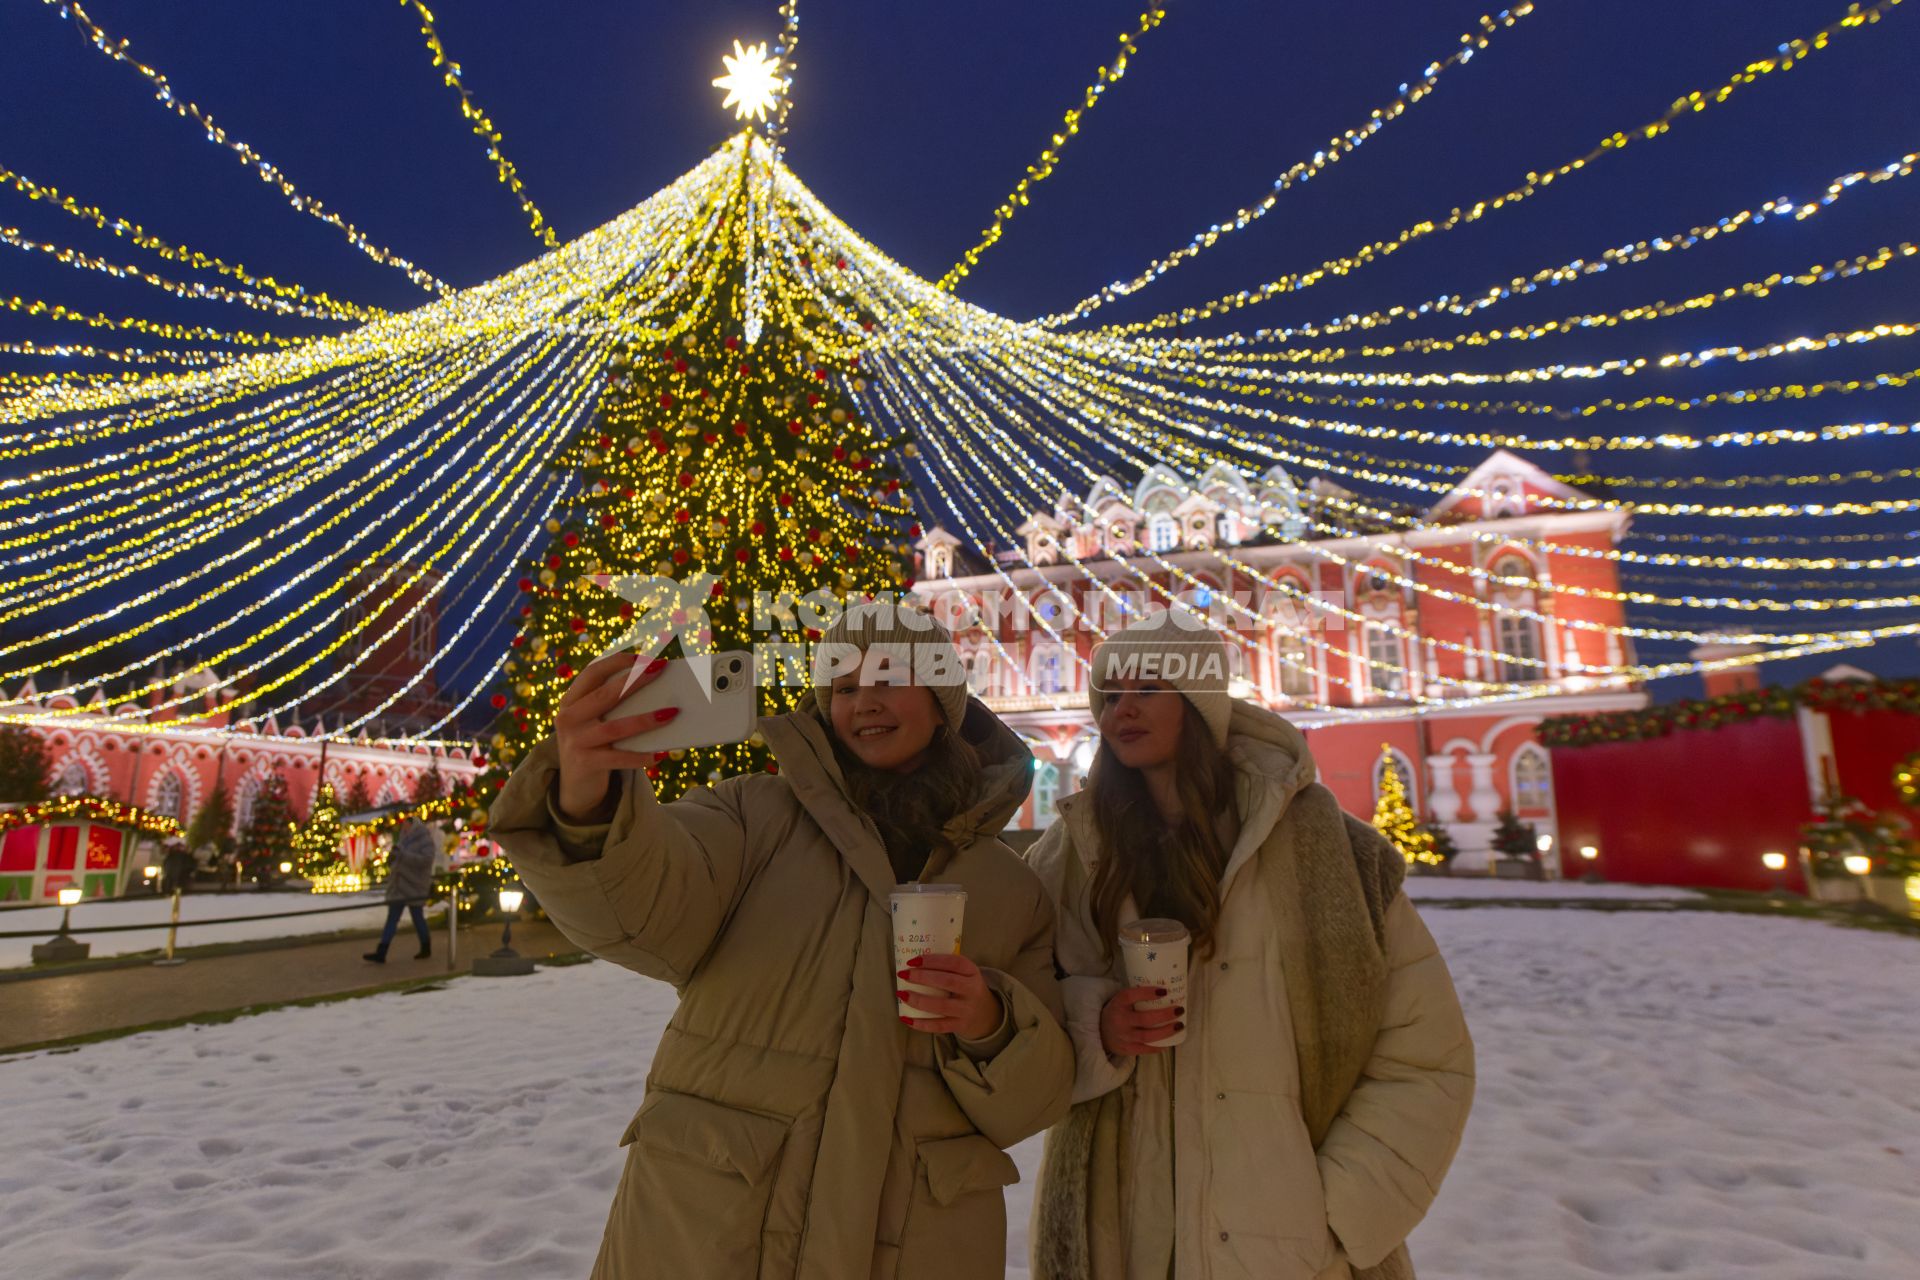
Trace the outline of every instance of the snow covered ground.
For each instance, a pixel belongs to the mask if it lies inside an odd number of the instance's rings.
[[[0,1202],[8,1207],[4,1273],[27,1280],[150,1280],[571,1278],[585,1276],[620,1168],[616,1138],[639,1099],[649,1054],[671,1009],[667,990],[600,962],[509,980],[464,979],[420,994],[382,996],[0,1060]],[[1910,1280],[1920,1273],[1920,941],[1797,921],[1723,916],[1465,909],[1431,913],[1477,1032],[1481,1079],[1478,1105],[1456,1167],[1412,1245],[1423,1280],[1570,1280],[1662,1274],[1706,1280]],[[1038,1142],[1015,1152],[1027,1180],[1011,1191],[1010,1276],[1024,1276],[1025,1219]]]
[[[386,918],[381,890],[355,895],[321,895],[291,892],[255,893],[195,893],[182,896],[182,924],[176,945],[180,947],[381,926]],[[91,944],[93,958],[163,949],[171,907],[169,898],[133,898],[84,903],[73,908],[73,926],[79,939]],[[40,931],[30,938],[0,938],[0,968],[30,965],[32,946],[58,930],[62,908],[55,906],[0,910],[0,932]],[[189,921],[337,908],[356,902],[367,903],[363,911],[330,911],[307,918],[284,918],[187,928]],[[106,933],[86,933],[89,926],[150,924],[155,928]]]
[[[1405,882],[1409,896],[1416,900],[1483,898],[1522,900],[1661,900],[1670,901],[1695,900],[1703,896],[1693,891],[1675,887],[1560,880],[1554,881],[1500,880],[1488,876],[1463,874],[1458,876],[1409,876]]]

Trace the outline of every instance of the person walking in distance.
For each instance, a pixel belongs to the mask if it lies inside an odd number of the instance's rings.
[[[1060,802],[1060,817],[1028,855],[1059,906],[1058,955],[1078,1067],[1071,1116],[1049,1134],[1035,1203],[1032,1254],[1034,1280],[1413,1280],[1405,1240],[1431,1204],[1461,1139],[1474,1088],[1473,1044],[1444,961],[1401,887],[1406,861],[1372,826],[1344,814],[1316,774],[1304,734],[1278,715],[1229,696],[1229,652],[1214,633],[1166,613],[1121,630],[1094,650],[1089,701],[1101,738],[1085,790]],[[1184,997],[1129,981],[1123,955],[1185,933]]]
[[[404,819],[395,837],[385,894],[388,914],[378,946],[362,958],[370,962],[384,964],[403,912],[409,914],[420,943],[415,960],[431,956],[431,937],[423,910],[431,894],[437,845],[432,832],[417,818],[410,816]]]

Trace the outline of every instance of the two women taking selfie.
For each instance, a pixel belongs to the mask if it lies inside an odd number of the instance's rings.
[[[930,618],[885,604],[851,608],[821,642],[856,657],[833,665],[798,711],[759,722],[780,771],[732,778],[661,805],[645,778],[653,753],[614,746],[667,724],[673,709],[609,720],[634,662],[620,655],[589,666],[562,698],[553,734],[520,764],[493,806],[491,830],[557,927],[584,949],[675,986],[680,1002],[653,1058],[645,1101],[620,1140],[630,1149],[593,1273],[597,1277],[1000,1278],[1006,1269],[1004,1187],[1019,1177],[1004,1149],[1051,1127],[1033,1217],[1033,1275],[1052,1280],[1411,1278],[1403,1241],[1427,1208],[1457,1146],[1472,1092],[1471,1044],[1444,964],[1399,886],[1405,862],[1372,828],[1344,816],[1315,775],[1303,736],[1283,719],[1229,697],[1222,645],[1168,616],[1118,633],[1095,651],[1091,700],[1102,743],[1090,779],[1023,864],[997,837],[1027,795],[1033,760],[1019,738],[966,692],[950,638]],[[959,949],[896,966],[891,902],[913,885],[965,890]],[[1128,984],[1119,935],[1145,916],[1177,921],[1191,941],[1184,1003],[1158,1009],[1164,989]]]

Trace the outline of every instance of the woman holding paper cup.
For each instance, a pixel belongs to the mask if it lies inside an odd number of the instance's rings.
[[[620,1140],[630,1150],[593,1273],[596,1278],[679,1277],[1003,1277],[1006,1185],[1018,1179],[1006,1149],[1065,1115],[1074,1071],[1052,960],[1053,907],[1035,875],[997,836],[1027,793],[1033,760],[1019,738],[967,693],[957,652],[935,620],[885,601],[848,610],[818,645],[814,691],[798,711],[758,721],[779,771],[729,778],[662,805],[642,771],[654,756],[612,746],[659,723],[669,710],[602,720],[619,699],[633,660],[618,655],[589,666],[564,695],[551,736],[517,768],[493,806],[491,830],[556,925],[584,949],[676,987],[681,999],[653,1057],[645,1101]]]
[[[1071,1116],[1049,1134],[1032,1224],[1035,1280],[1347,1280],[1412,1280],[1405,1240],[1427,1210],[1457,1148],[1474,1092],[1472,1043],[1444,961],[1402,889],[1404,858],[1370,826],[1344,814],[1316,774],[1304,734],[1279,716],[1228,696],[1228,649],[1198,623],[1168,613],[1117,632],[1095,650],[1089,701],[1102,738],[1085,790],[1060,802],[1060,817],[1028,856],[1058,905],[1057,955],[1078,1065]]]

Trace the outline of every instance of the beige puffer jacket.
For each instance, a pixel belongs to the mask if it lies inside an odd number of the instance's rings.
[[[1236,702],[1227,750],[1238,776],[1239,836],[1222,879],[1222,910],[1212,957],[1189,965],[1186,1043],[1166,1055],[1111,1057],[1102,1048],[1098,1017],[1107,1000],[1125,985],[1119,956],[1103,957],[1088,905],[1099,840],[1084,794],[1062,801],[1062,817],[1028,855],[1061,911],[1056,945],[1077,1059],[1076,1104],[1120,1090],[1117,1195],[1090,1208],[1043,1176],[1035,1208],[1035,1246],[1090,1217],[1091,1260],[1036,1265],[1036,1277],[1080,1273],[1094,1280],[1167,1280],[1169,1259],[1179,1280],[1343,1280],[1357,1273],[1412,1277],[1402,1244],[1428,1208],[1458,1146],[1474,1088],[1472,1044],[1445,963],[1399,884],[1405,866],[1371,829],[1341,814],[1329,791],[1317,784],[1303,734],[1279,716]],[[1360,886],[1371,874],[1378,902],[1370,909]],[[1130,898],[1121,920],[1139,915]]]
[[[631,1146],[593,1275],[606,1280],[780,1277],[1002,1280],[1005,1262],[1004,1187],[1019,1177],[1005,1150],[1064,1115],[1074,1073],[1052,961],[1053,910],[1035,875],[996,837],[1028,789],[1032,758],[1020,740],[975,702],[962,729],[986,765],[981,800],[947,827],[960,851],[924,878],[964,885],[969,893],[963,948],[1003,999],[1008,1019],[990,1041],[968,1046],[908,1029],[897,1012],[888,895],[895,880],[876,828],[850,805],[822,718],[812,708],[759,722],[781,772],[731,778],[662,806],[642,779],[628,774],[610,828],[558,825],[547,799],[558,766],[552,741],[542,742],[515,771],[491,809],[491,830],[557,927],[590,952],[677,987],[681,999],[653,1059],[645,1100],[620,1141]],[[599,857],[575,862],[562,847],[577,848],[599,846]]]

